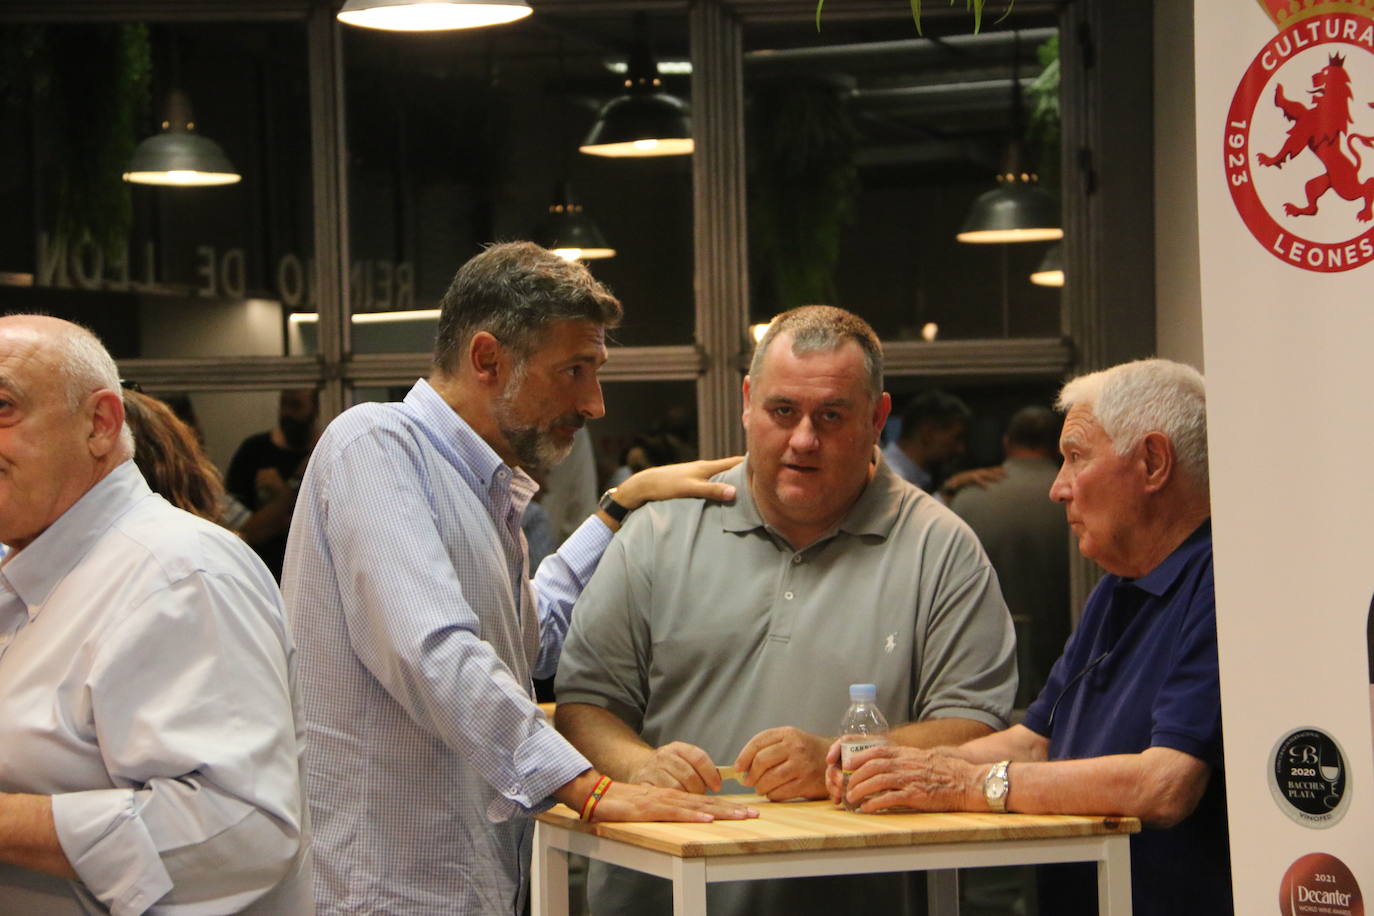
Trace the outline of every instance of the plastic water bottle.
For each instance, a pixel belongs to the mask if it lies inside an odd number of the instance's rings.
[[[840,725],[842,786],[842,800],[846,810],[857,811],[856,807],[850,804],[846,796],[852,771],[851,761],[854,756],[870,748],[888,744],[888,724],[883,714],[876,704],[876,686],[872,684],[854,684],[849,687],[850,704]]]

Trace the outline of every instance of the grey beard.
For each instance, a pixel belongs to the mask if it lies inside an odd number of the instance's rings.
[[[520,466],[528,472],[538,475],[545,474],[569,455],[573,444],[562,446],[554,442],[550,434],[535,426],[520,426],[514,419],[514,402],[524,378],[524,367],[520,366],[493,405],[493,415],[502,436],[514,451]],[[557,418],[551,425],[581,427],[583,423],[581,416]]]

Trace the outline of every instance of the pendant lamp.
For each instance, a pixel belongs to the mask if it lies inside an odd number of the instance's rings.
[[[533,11],[524,0],[428,0],[422,3],[415,0],[346,0],[336,17],[348,25],[391,31],[439,31],[481,27],[509,23],[529,15]]]
[[[135,148],[123,177],[126,182],[152,185],[190,187],[226,185],[239,182],[242,178],[217,143],[195,132],[196,126],[189,101],[185,93],[174,89],[169,96],[161,132],[142,141]]]
[[[1062,265],[1062,245],[1056,244],[1048,249],[1037,270],[1030,275],[1030,280],[1032,284],[1049,287],[1063,287],[1065,279],[1065,275]]]
[[[652,51],[646,14],[639,12],[634,17],[636,38],[629,60],[625,93],[613,99],[602,108],[594,125],[579,148],[582,153],[608,157],[646,157],[690,154],[694,147],[692,136],[689,106],[680,99],[663,91],[662,83]]]
[[[1023,107],[1018,69],[1019,37],[1013,43],[1010,136],[1001,171],[997,176],[998,187],[977,197],[956,238],[965,243],[1000,243],[1057,240],[1063,237],[1056,200],[1038,185],[1038,175],[1025,166],[1022,145]]]
[[[609,246],[596,223],[573,198],[567,181],[561,181],[555,191],[554,198],[546,215],[534,229],[532,240],[567,260],[588,260],[615,257],[616,250]]]

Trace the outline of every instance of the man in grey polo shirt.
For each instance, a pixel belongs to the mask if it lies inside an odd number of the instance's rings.
[[[971,531],[936,500],[899,478],[877,459],[876,444],[891,402],[882,389],[881,347],[866,322],[839,309],[811,305],[779,316],[758,346],[744,388],[748,458],[721,478],[737,486],[733,505],[679,499],[644,507],[630,517],[580,597],[557,677],[557,725],[598,768],[616,778],[701,792],[722,787],[716,764],[734,764],[745,786],[774,800],[825,797],[824,756],[847,704],[850,682],[873,682],[897,743],[923,747],[959,742],[1004,727],[1016,685],[1013,629],[991,565]],[[911,894],[903,875],[710,885],[708,893],[711,914],[849,913],[860,899],[881,899],[884,912],[904,912]],[[634,873],[594,867],[588,881],[594,914],[668,912],[666,882]]]

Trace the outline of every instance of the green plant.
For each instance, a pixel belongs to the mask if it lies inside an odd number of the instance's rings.
[[[112,26],[11,26],[0,30],[0,97],[11,103],[26,102],[41,114],[44,148],[51,152],[42,164],[50,173],[45,191],[53,202],[51,228],[56,236],[75,244],[87,234],[109,257],[122,257],[132,225],[131,195],[122,175],[136,143],[138,121],[149,105],[151,53],[147,26],[135,24]]]
[[[757,287],[756,306],[771,313],[806,303],[833,303],[837,298],[834,277],[842,231],[851,219],[858,183],[855,161],[856,132],[844,103],[833,87],[792,81],[760,84],[751,94],[748,126],[750,247]]]
[[[973,32],[978,33],[981,27],[983,12],[987,0],[964,0],[965,9],[972,12],[974,20]],[[911,10],[918,34],[923,34],[921,20],[922,0],[909,0]],[[819,32],[821,15],[824,0],[818,0],[816,10],[816,27]],[[1010,13],[1015,0],[1007,0],[1007,6],[999,21]],[[954,6],[955,0],[947,0],[950,6]]]
[[[1028,137],[1035,150],[1035,159],[1038,164],[1041,183],[1047,190],[1056,191],[1059,186],[1060,113],[1060,92],[1059,36],[1055,34],[1037,48],[1038,60],[1042,68],[1041,72],[1027,88],[1026,93],[1031,102]]]

